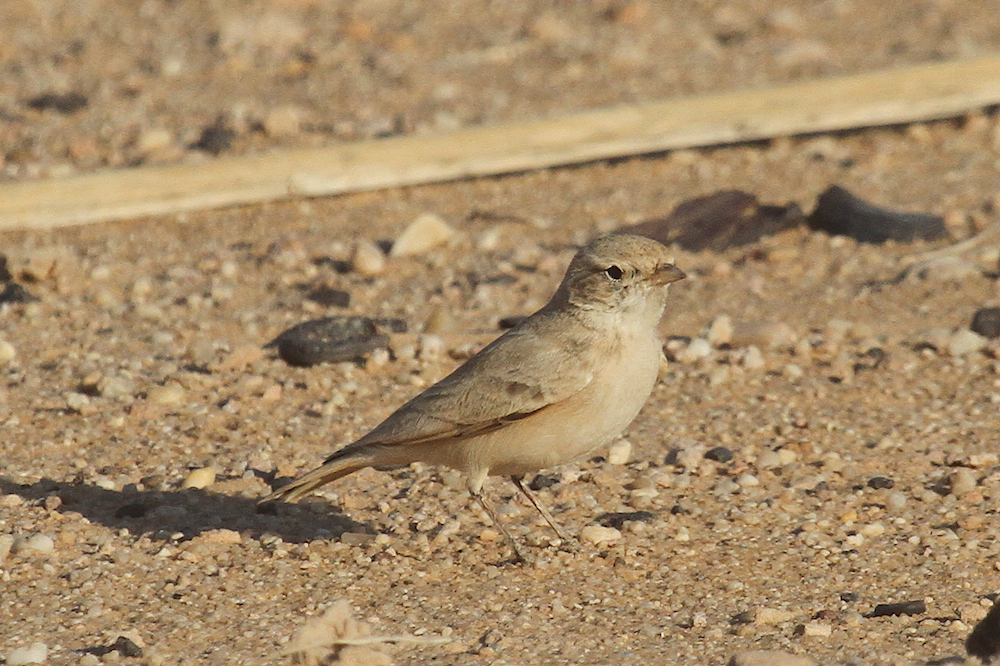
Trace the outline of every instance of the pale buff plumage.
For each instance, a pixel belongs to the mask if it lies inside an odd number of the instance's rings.
[[[634,235],[614,234],[597,238],[577,253],[556,293],[545,306],[479,352],[458,369],[399,408],[365,436],[332,454],[321,466],[262,499],[294,501],[325,484],[366,467],[401,465],[418,461],[449,466],[467,474],[468,487],[512,545],[517,556],[522,557],[519,547],[481,494],[487,475],[509,475],[561,537],[558,527],[521,481],[521,476],[577,459],[610,442],[636,417],[655,384],[662,350],[657,328],[666,303],[667,285],[685,277],[671,262],[667,249],[655,241]]]

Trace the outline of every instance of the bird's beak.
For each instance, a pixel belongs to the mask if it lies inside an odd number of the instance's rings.
[[[659,286],[663,286],[684,279],[687,275],[673,264],[669,263],[664,263],[659,266],[650,278],[650,282]]]

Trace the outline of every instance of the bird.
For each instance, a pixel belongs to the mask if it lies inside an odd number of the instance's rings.
[[[569,540],[524,482],[525,475],[579,459],[617,438],[639,413],[656,383],[663,348],[658,327],[667,302],[668,285],[687,277],[674,263],[667,248],[653,239],[623,232],[598,236],[575,254],[557,290],[545,305],[479,351],[450,374],[401,406],[365,435],[333,453],[319,466],[274,491],[259,502],[295,501],[326,484],[367,467],[393,467],[419,462],[450,467],[464,473],[469,491],[510,544],[515,560],[527,562],[528,558],[485,497],[482,489],[488,476],[508,476],[564,543]]]

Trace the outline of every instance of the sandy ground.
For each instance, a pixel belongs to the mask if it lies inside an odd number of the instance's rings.
[[[539,494],[569,532],[604,523],[620,533],[565,553],[506,480],[487,484],[507,522],[537,557],[534,566],[510,565],[508,550],[452,471],[423,467],[358,473],[331,486],[313,501],[258,515],[254,506],[274,478],[304,471],[366,430],[498,333],[499,318],[529,313],[548,299],[576,246],[599,233],[666,214],[680,201],[722,189],[741,188],[771,203],[796,202],[805,209],[833,182],[884,206],[943,214],[956,241],[999,221],[1000,124],[994,112],[958,120],[676,153],[474,181],[43,232],[5,232],[0,240],[8,271],[39,300],[0,306],[0,588],[0,656],[40,641],[50,663],[288,663],[277,655],[302,625],[341,598],[376,633],[445,636],[447,644],[395,646],[391,658],[399,664],[721,664],[740,650],[770,649],[807,655],[822,663],[910,664],[964,654],[963,642],[1000,592],[1000,345],[962,347],[962,334],[978,308],[1000,305],[996,242],[898,278],[911,257],[951,242],[869,246],[800,228],[724,254],[676,252],[689,279],[674,286],[663,328],[665,337],[696,338],[722,314],[736,323],[733,339],[698,356],[674,340],[651,400],[627,433],[630,462],[612,465],[606,454],[546,473]],[[534,117],[591,107],[987,53],[1000,47],[1000,16],[990,2],[642,3],[325,3],[291,0],[241,3],[72,1],[0,4],[0,153],[6,180],[55,176],[107,166],[205,159],[204,128],[225,154]],[[335,313],[403,318],[412,331],[366,362],[293,368],[260,347],[294,323]],[[411,257],[389,259],[385,273],[365,276],[349,266],[357,240],[392,241],[425,212],[441,217],[454,231],[449,243]],[[349,292],[348,308],[323,307],[306,297],[320,285]],[[869,617],[877,604],[920,600],[927,608],[916,615]],[[123,634],[144,650],[142,658],[103,652]],[[217,472],[206,488],[181,488],[205,476],[204,467]],[[730,461],[704,458],[716,446],[732,452]]]

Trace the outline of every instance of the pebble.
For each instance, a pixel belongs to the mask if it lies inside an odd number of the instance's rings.
[[[177,406],[184,402],[186,396],[186,392],[182,387],[171,384],[162,386],[158,386],[150,390],[146,396],[151,403],[167,406]]]
[[[269,112],[263,120],[263,126],[266,133],[271,137],[291,136],[299,133],[303,117],[303,111],[298,107],[289,105],[277,108]]]
[[[980,308],[975,314],[970,327],[973,332],[986,338],[992,339],[1000,337],[1000,307]],[[2,364],[2,352],[0,352],[0,364]]]
[[[2,534],[0,537],[0,567],[4,564],[8,557],[12,549],[13,544],[15,540],[14,536],[10,534]]]
[[[581,541],[595,545],[617,541],[622,537],[620,530],[612,527],[607,527],[599,525],[587,525],[580,530],[580,538]]]
[[[37,664],[44,663],[48,656],[48,646],[42,642],[33,642],[28,647],[15,648],[9,651],[6,657],[6,662],[7,666],[23,666],[29,664]]]
[[[728,448],[719,446],[708,450],[704,455],[704,458],[710,460],[717,462],[724,463],[731,461],[734,455],[732,451]]]
[[[676,361],[687,364],[694,363],[709,356],[712,352],[712,348],[708,340],[701,338],[693,338],[690,343],[676,354]]]
[[[981,269],[975,264],[956,257],[935,257],[919,262],[908,269],[907,274],[915,276],[922,280],[946,282],[965,282],[981,274]]]
[[[950,489],[952,494],[957,495],[963,495],[974,490],[978,483],[976,474],[970,468],[958,468],[950,476]]]
[[[802,635],[814,637],[829,637],[832,633],[832,625],[823,622],[815,621],[811,621],[802,625]]]
[[[12,362],[16,356],[16,350],[14,346],[6,340],[0,339],[0,368]]]
[[[725,314],[721,314],[714,319],[709,326],[705,337],[710,344],[714,347],[719,347],[727,345],[731,342],[733,336],[734,328],[732,320],[730,316]]]
[[[781,651],[757,650],[739,652],[733,655],[728,662],[728,666],[815,666],[816,662],[805,655],[798,655]]]
[[[971,330],[965,329],[960,329],[950,336],[947,346],[948,351],[950,355],[956,357],[980,351],[987,345],[988,339]]]
[[[11,547],[10,552],[14,554],[32,552],[45,555],[50,554],[55,551],[55,541],[50,537],[43,534],[35,534],[30,536],[21,536],[14,539]]]
[[[744,368],[750,370],[760,370],[765,368],[766,364],[764,357],[760,349],[754,345],[750,345],[737,352],[735,357],[736,361]]]
[[[867,483],[868,486],[874,489],[890,489],[894,487],[895,483],[891,478],[880,476],[876,476],[869,479]]]
[[[99,394],[103,397],[115,399],[120,399],[130,397],[135,394],[136,388],[135,381],[128,377],[121,375],[115,375],[110,377],[104,376],[98,382],[96,388]]]
[[[631,443],[625,439],[619,439],[610,446],[607,457],[607,463],[614,465],[625,465],[629,460],[631,455],[632,447]]]
[[[758,625],[765,625],[778,624],[790,621],[794,618],[794,612],[787,610],[761,607],[754,610],[754,623]]]
[[[391,257],[400,257],[420,255],[431,249],[444,244],[451,240],[456,232],[439,216],[432,213],[423,213],[410,224],[395,241],[389,253]]]
[[[925,613],[927,609],[926,604],[923,600],[914,600],[904,602],[884,604],[878,604],[869,616],[874,617],[904,615],[916,615]]]
[[[140,155],[146,156],[169,148],[173,143],[173,136],[169,130],[161,128],[152,128],[143,132],[139,137],[136,143],[136,149]]]
[[[215,481],[217,472],[214,467],[205,467],[194,470],[182,481],[181,489],[202,489],[212,485]]]
[[[386,267],[386,256],[376,244],[366,239],[360,239],[355,247],[351,259],[351,265],[353,270],[361,275],[368,277],[372,277],[379,276],[385,273]]]
[[[736,482],[740,487],[749,488],[754,487],[758,487],[760,483],[759,479],[754,475],[747,472],[738,476]]]
[[[898,491],[894,491],[887,494],[886,501],[887,507],[891,510],[898,511],[905,507],[907,502],[906,495]]]

